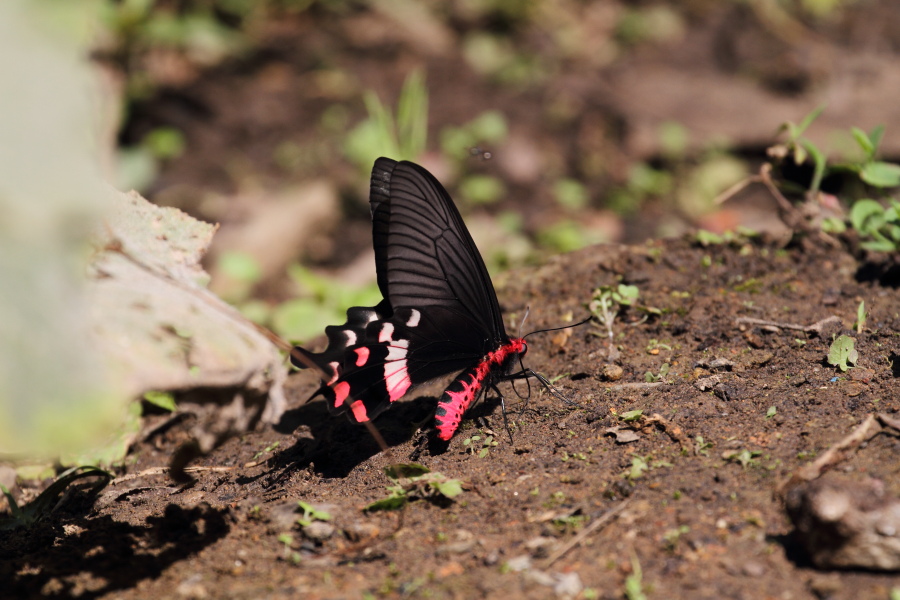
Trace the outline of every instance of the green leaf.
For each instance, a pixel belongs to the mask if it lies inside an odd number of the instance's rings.
[[[860,178],[870,185],[881,188],[890,188],[900,186],[900,165],[884,162],[876,161],[865,164],[860,173]]]
[[[812,181],[809,188],[810,192],[815,193],[819,191],[822,180],[824,176],[827,163],[827,158],[811,141],[803,139],[799,142],[802,146],[809,154],[812,158],[814,163],[814,172]]]
[[[858,353],[855,349],[854,344],[854,339],[846,335],[841,335],[835,339],[830,347],[827,360],[829,364],[839,367],[842,371],[846,371],[850,368],[850,364],[855,365],[858,360]]]
[[[867,134],[862,130],[856,127],[852,127],[851,132],[855,140],[863,151],[867,160],[871,160],[874,156],[875,148],[868,134]]]
[[[712,245],[718,245],[724,243],[724,238],[721,236],[713,232],[701,229],[697,231],[695,236],[698,243],[705,247]]]
[[[55,482],[54,482],[29,504],[23,507],[12,508],[15,504],[7,490],[3,488],[4,493],[10,501],[12,517],[8,519],[0,519],[0,529],[10,529],[22,526],[30,526],[50,513],[56,505],[60,496],[69,485],[82,478],[99,476],[105,479],[94,487],[97,492],[113,478],[112,474],[93,466],[79,466],[64,471]]]
[[[143,395],[143,399],[157,407],[167,411],[174,412],[177,408],[174,397],[171,393],[156,391],[148,391]]]
[[[463,490],[461,481],[454,479],[449,479],[444,481],[436,482],[433,484],[435,488],[439,493],[448,498],[453,498],[461,494]]]
[[[874,127],[868,136],[871,144],[873,148],[873,157],[880,144],[882,139],[885,132],[885,127],[883,124]]]
[[[614,300],[620,304],[625,305],[631,305],[639,298],[639,287],[632,285],[619,284],[616,291],[613,295]]]
[[[878,202],[871,199],[862,199],[855,202],[850,211],[850,218],[853,228],[862,235],[870,236],[881,228],[885,223],[885,208]]]
[[[643,414],[643,410],[640,409],[624,412],[619,416],[623,421],[630,422],[639,420]]]
[[[398,463],[385,467],[384,472],[390,479],[395,480],[406,478],[420,477],[431,472],[428,468],[423,465],[415,463]]]
[[[795,138],[805,132],[806,129],[811,125],[813,121],[819,117],[826,107],[824,104],[818,106],[809,113],[804,118],[792,133],[793,133]]]
[[[777,414],[777,408],[774,406],[770,406],[767,410],[766,415],[766,419],[769,419],[773,417]]]
[[[404,494],[400,495],[392,495],[380,500],[378,500],[368,505],[364,509],[365,512],[372,512],[386,510],[398,510],[403,508],[408,502],[408,497]]]

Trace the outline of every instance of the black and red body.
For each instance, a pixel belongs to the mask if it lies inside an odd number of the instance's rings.
[[[436,409],[436,425],[441,439],[449,440],[458,427],[461,417],[481,393],[509,374],[516,359],[528,349],[524,340],[507,336],[494,289],[482,259],[456,207],[442,185],[427,171],[414,163],[379,158],[373,167],[370,192],[377,280],[384,299],[377,306],[349,308],[345,325],[327,327],[328,347],[320,354],[297,348],[331,377],[316,393],[326,396],[332,412],[346,412],[355,422],[369,421],[416,386],[451,373],[460,373],[444,392]]]

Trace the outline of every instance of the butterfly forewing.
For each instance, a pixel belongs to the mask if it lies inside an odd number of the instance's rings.
[[[382,292],[394,308],[443,306],[465,315],[482,329],[485,336],[498,343],[507,339],[492,283],[483,261],[458,211],[442,185],[426,170],[412,163],[379,158],[373,169],[370,200],[373,218],[374,244],[379,285]]]

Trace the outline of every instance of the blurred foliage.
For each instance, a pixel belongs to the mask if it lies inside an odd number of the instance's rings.
[[[398,160],[416,160],[425,150],[428,128],[428,94],[421,71],[413,71],[407,77],[399,96],[395,115],[382,103],[374,92],[366,91],[363,97],[368,114],[368,118],[359,124],[347,134],[344,144],[345,155],[357,165],[362,172],[368,174],[375,159],[381,156],[386,156]]]
[[[800,123],[786,122],[781,129],[786,135],[786,140],[769,148],[768,153],[773,164],[792,163],[797,166],[811,163],[812,174],[806,187],[800,189],[806,209],[803,213],[815,215],[811,226],[821,228],[830,233],[841,233],[849,223],[861,238],[863,249],[888,252],[900,250],[900,204],[892,194],[900,187],[900,165],[877,159],[878,148],[885,133],[884,125],[875,126],[869,133],[853,126],[849,133],[856,146],[846,150],[839,159],[830,159],[827,152],[821,149],[803,134],[825,108],[818,107],[807,115]],[[822,184],[828,177],[840,176],[844,182],[837,198],[839,204],[830,208],[833,212],[849,207],[848,213],[837,216],[822,216],[821,206],[834,204],[828,202],[829,195],[822,192]],[[788,193],[798,193],[798,184],[778,179],[773,183]]]

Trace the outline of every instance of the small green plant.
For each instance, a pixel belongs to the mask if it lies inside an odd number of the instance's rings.
[[[770,406],[767,410],[766,415],[766,419],[770,419],[774,417],[777,413],[777,408],[774,406]]]
[[[759,466],[759,462],[756,458],[762,454],[760,451],[741,449],[743,450],[732,452],[727,452],[722,456],[726,461],[739,463],[745,469],[749,467],[754,467]]]
[[[699,455],[708,456],[710,447],[711,448],[715,445],[711,442],[705,441],[703,437],[698,434],[695,438],[695,443],[694,447],[695,453]]]
[[[405,507],[409,501],[417,499],[452,499],[461,494],[463,490],[461,480],[451,479],[438,472],[431,472],[427,467],[415,463],[391,465],[385,468],[385,474],[396,484],[387,487],[389,495],[366,506],[364,510],[368,511],[391,510],[397,510]]]
[[[828,363],[839,368],[844,372],[856,365],[858,358],[858,353],[855,348],[855,344],[854,339],[846,335],[840,335],[834,340],[829,349],[828,358]]]
[[[670,370],[670,366],[668,363],[664,363],[660,368],[657,374],[652,373],[651,371],[647,371],[644,376],[645,382],[650,383],[664,381],[668,375]]]
[[[348,158],[364,172],[368,172],[374,159],[380,156],[387,156],[400,160],[414,160],[424,151],[427,139],[428,107],[428,94],[421,71],[414,71],[407,76],[398,101],[395,115],[384,105],[373,91],[366,91],[363,98],[368,114],[368,118],[351,130],[345,141],[344,151]]]
[[[485,458],[490,453],[490,449],[497,446],[498,444],[490,434],[483,439],[479,435],[475,435],[462,441],[464,446],[466,446],[466,452],[472,455],[476,454],[481,458]],[[480,441],[480,449],[478,442]]]
[[[663,343],[656,339],[650,339],[646,348],[646,352],[649,354],[654,355],[658,354],[660,350],[664,350],[671,351],[673,347],[667,344]]]
[[[0,530],[8,530],[20,527],[30,527],[51,513],[65,489],[79,479],[90,477],[98,477],[102,478],[91,488],[94,494],[104,487],[113,478],[112,474],[93,466],[77,466],[65,471],[46,489],[36,498],[24,507],[19,506],[10,492],[4,485],[0,484],[0,490],[5,496],[10,508],[10,517],[0,520]]]
[[[626,422],[632,422],[640,420],[643,414],[643,409],[638,409],[636,410],[628,411],[619,415],[619,418]]]
[[[648,461],[649,457],[633,456],[631,466],[624,475],[625,479],[633,480],[638,479],[651,469]]]
[[[868,314],[865,310],[865,302],[861,301],[857,309],[857,317],[854,325],[855,331],[859,334],[863,333],[865,326]]]
[[[627,600],[647,600],[647,597],[643,589],[642,570],[638,557],[633,553],[631,559],[632,572],[626,577],[624,585],[624,592]]]
[[[177,408],[176,402],[174,397],[171,393],[156,391],[148,391],[143,395],[143,399],[150,404],[169,412],[174,412]]]
[[[855,202],[850,211],[850,223],[863,239],[861,246],[868,250],[886,252],[895,252],[900,250],[900,202],[890,198],[886,207],[874,199],[862,199]]]
[[[690,528],[686,525],[682,525],[677,528],[666,531],[663,537],[663,539],[666,550],[673,551],[677,546],[679,539],[684,535],[690,532]]]
[[[271,444],[263,449],[255,453],[251,460],[251,461],[255,461],[262,456],[276,449],[280,446],[280,441],[276,441]]]
[[[305,527],[309,525],[314,521],[328,521],[332,519],[332,515],[326,511],[316,509],[311,505],[302,501],[298,501],[298,508],[303,511],[302,516],[297,519],[297,523],[302,526]]]
[[[606,330],[609,342],[610,354],[613,355],[613,341],[614,337],[613,324],[621,309],[634,305],[639,295],[639,289],[635,286],[620,284],[615,287],[609,286],[602,286],[595,289],[588,307],[593,316]]]

